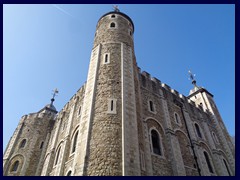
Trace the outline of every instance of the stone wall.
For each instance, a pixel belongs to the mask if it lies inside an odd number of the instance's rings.
[[[215,142],[213,138],[212,132],[215,132],[216,138],[219,139],[220,137],[217,131],[212,114],[208,110],[204,110],[201,106],[197,105],[184,96],[179,94],[176,90],[171,89],[168,85],[162,83],[157,79],[151,77],[149,73],[145,72],[141,72],[139,73],[141,87],[143,116],[147,119],[153,118],[159,124],[150,125],[157,128],[160,124],[166,132],[164,132],[162,136],[163,145],[167,140],[166,131],[167,133],[169,128],[174,131],[180,145],[182,159],[185,167],[186,175],[198,175],[196,163],[198,163],[200,167],[205,174],[206,175],[208,170],[205,165],[205,160],[198,158],[197,162],[194,159],[193,148],[192,150],[191,144],[193,144],[194,149],[196,156],[200,156],[203,152],[203,142],[205,146],[212,147],[212,149],[208,151],[211,156],[212,161],[214,161],[212,157],[212,151],[215,151],[215,148],[222,151],[224,150],[223,144]],[[164,167],[165,169],[158,167],[159,165],[156,159],[157,156],[153,156],[152,161],[153,175],[154,171],[160,174],[164,174],[173,175],[173,171],[174,165],[170,163]],[[160,98],[164,98],[167,105],[167,109],[169,113],[170,123],[165,122],[166,116],[163,111],[164,108],[160,102]],[[153,101],[155,106],[156,112],[149,112],[149,100]],[[195,126],[195,122],[199,126],[202,137],[198,137],[198,135]],[[167,142],[165,149],[170,152],[175,147],[167,147],[172,145]],[[177,113],[180,121],[180,123],[176,123],[175,113]],[[166,159],[171,162],[174,160],[169,158],[170,153],[166,158]],[[212,162],[214,169],[217,164]],[[176,102],[180,102],[180,106],[179,106]],[[214,171],[213,175],[218,172]],[[195,145],[197,141],[199,145]],[[149,122],[147,120],[148,126],[149,126]],[[149,133],[149,127],[147,132]],[[165,168],[169,167],[169,169]]]
[[[47,133],[51,131],[54,121],[53,119],[55,115],[48,111],[43,110],[42,112],[34,113],[28,115],[23,118],[20,122],[17,128],[15,139],[15,141],[8,155],[9,162],[6,165],[4,175],[14,175],[31,176],[35,175],[38,166],[41,161],[40,157],[41,157],[42,152],[45,152],[44,146],[41,146],[42,143],[47,143]],[[12,170],[13,163],[17,161],[20,156],[19,165],[16,172]],[[22,145],[22,141],[26,141],[25,145]]]

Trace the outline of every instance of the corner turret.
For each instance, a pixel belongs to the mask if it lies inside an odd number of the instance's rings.
[[[39,175],[43,164],[43,157],[46,151],[47,146],[52,128],[53,128],[55,118],[57,113],[56,109],[53,104],[54,98],[57,92],[59,91],[55,90],[50,104],[48,104],[43,108],[39,111],[35,113],[31,113],[22,117],[15,131],[8,144],[4,154],[3,163],[3,175],[12,176],[30,176]]]

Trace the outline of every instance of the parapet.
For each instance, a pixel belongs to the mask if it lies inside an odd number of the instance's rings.
[[[208,113],[208,111],[207,111],[195,104],[195,102],[194,102],[187,97],[182,94],[181,94],[176,90],[172,88],[168,85],[164,83],[160,82],[162,81],[155,77],[152,77],[149,72],[143,71],[141,73],[141,68],[138,67],[139,75],[140,85],[145,89],[146,89],[151,92],[157,94],[161,95],[159,89],[163,89],[167,92],[168,92],[176,97],[179,97],[184,102],[189,104],[194,107],[195,107],[201,111],[204,112]]]
[[[86,81],[77,91],[70,99],[64,106],[60,111],[64,111],[68,109],[69,103],[71,103],[75,100],[77,99],[75,98],[79,98],[79,95],[83,94],[85,91],[86,85]]]

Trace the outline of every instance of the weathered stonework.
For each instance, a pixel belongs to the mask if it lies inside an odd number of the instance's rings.
[[[133,43],[134,24],[128,16],[120,12],[114,11],[103,15],[98,21],[89,67],[87,81],[57,114],[55,107],[48,105],[38,112],[23,116],[11,139],[5,151],[3,161],[3,175],[14,176],[32,176],[36,175],[47,176],[154,176],[198,176],[235,175],[235,149],[215,104],[212,95],[204,88],[193,89],[188,97],[184,96],[144,71],[137,66]]]

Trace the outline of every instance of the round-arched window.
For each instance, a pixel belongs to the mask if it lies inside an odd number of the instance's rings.
[[[69,172],[68,170],[67,176],[71,176],[72,172],[71,169]]]
[[[152,145],[153,153],[160,155],[162,155],[161,148],[160,138],[158,133],[157,131],[153,129],[152,131],[151,129],[151,137]]]
[[[111,28],[115,28],[116,26],[114,22],[113,21],[110,25]]]
[[[19,161],[15,161],[11,169],[12,173],[13,172],[17,171],[19,165]]]

